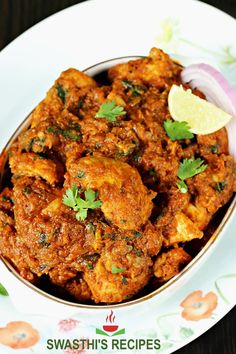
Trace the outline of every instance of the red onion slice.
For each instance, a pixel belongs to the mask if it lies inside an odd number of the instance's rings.
[[[226,128],[228,133],[229,149],[230,154],[236,159],[236,92],[229,83],[220,72],[208,64],[201,63],[199,64],[194,64],[187,67],[182,71],[181,76],[183,83],[188,83],[192,89],[197,88],[205,94],[207,100],[231,115],[233,117],[227,125]]]

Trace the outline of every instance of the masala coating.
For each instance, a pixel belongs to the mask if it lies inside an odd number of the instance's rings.
[[[117,303],[128,300],[145,288],[153,278],[161,284],[179,273],[192,258],[184,248],[192,240],[202,238],[215,213],[230,200],[234,190],[235,180],[233,158],[229,155],[227,134],[225,127],[212,134],[174,141],[169,138],[163,124],[168,119],[172,119],[168,110],[167,98],[171,85],[181,85],[180,73],[183,68],[162,51],[154,48],[147,57],[114,66],[108,72],[109,84],[101,85],[92,78],[76,69],[69,69],[62,73],[44,99],[31,114],[29,128],[21,133],[11,147],[9,153],[9,167],[11,171],[11,183],[2,189],[0,196],[0,252],[16,269],[22,277],[38,285],[42,279],[47,279],[51,286],[78,302]],[[187,191],[183,194],[177,185],[179,167],[182,160],[194,158],[202,158],[208,167],[202,172],[185,180]],[[99,115],[100,108],[110,102],[120,114],[110,117]],[[204,98],[203,94],[195,90],[194,93]]]

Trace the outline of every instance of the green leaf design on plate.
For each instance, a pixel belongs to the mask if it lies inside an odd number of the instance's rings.
[[[180,336],[182,340],[183,338],[183,340],[188,338],[194,334],[194,331],[190,328],[185,327],[181,327],[180,330]]]
[[[148,328],[150,329],[140,330],[139,330],[135,332],[135,336],[142,338],[146,337],[149,338],[158,338],[157,332],[153,329],[152,329]]]
[[[220,280],[230,278],[236,278],[236,274],[227,274],[222,276],[217,279],[216,278],[215,285],[216,289],[218,294],[221,298],[226,304],[230,304],[229,300],[226,298],[220,286]]]
[[[163,344],[161,341],[160,345],[161,345],[160,349],[159,349],[155,352],[158,353],[165,351],[170,348],[173,347],[173,344],[169,342],[165,342]]]
[[[176,326],[176,318],[173,317],[179,317],[179,313],[170,313],[158,317],[157,319],[157,323],[159,330],[158,332],[161,332],[162,335],[165,339],[166,340],[170,339],[173,335],[174,330]]]
[[[9,295],[7,291],[4,286],[0,283],[0,295],[4,296],[8,296]]]

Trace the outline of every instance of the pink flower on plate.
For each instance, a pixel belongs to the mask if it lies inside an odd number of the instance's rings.
[[[16,322],[12,322],[8,323],[6,327],[4,327],[0,328],[0,343],[15,349],[29,348],[35,345],[40,339],[40,337],[38,331],[32,327],[29,323],[21,321],[14,321]]]
[[[200,290],[191,293],[184,299],[180,305],[180,306],[184,308],[182,312],[181,316],[187,320],[194,321],[200,321],[198,320],[209,318],[212,314],[212,313],[217,306],[217,295],[213,292],[212,291],[203,296],[203,292]]]
[[[58,323],[60,331],[68,332],[74,329],[79,323],[79,321],[74,319],[65,319],[63,320],[62,320]]]
[[[68,349],[64,351],[64,354],[86,354],[87,345],[85,342],[85,346],[84,344],[83,347],[81,343],[80,348],[76,349]],[[85,339],[89,339],[87,338],[82,338]]]
[[[64,351],[64,354],[86,354],[86,353],[85,349],[68,349]]]

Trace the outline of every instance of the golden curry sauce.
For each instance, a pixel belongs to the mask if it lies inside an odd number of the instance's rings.
[[[191,240],[203,238],[215,213],[231,199],[234,187],[234,162],[228,151],[227,131],[223,128],[212,134],[172,141],[167,134],[164,123],[172,119],[168,110],[167,97],[172,84],[181,85],[180,77],[181,67],[160,50],[153,48],[147,57],[114,66],[108,72],[109,84],[101,85],[84,73],[72,68],[63,72],[30,117],[30,127],[21,133],[11,147],[9,153],[9,166],[12,179],[2,191],[0,197],[0,254],[11,262],[22,277],[39,286],[44,286],[58,296],[68,297],[78,302],[117,303],[131,299],[149,284],[162,284],[177,274],[192,259]],[[206,167],[201,172],[185,180],[186,191],[178,187],[178,171],[185,158],[191,160],[201,158]],[[204,97],[200,92],[194,91],[197,95]]]

